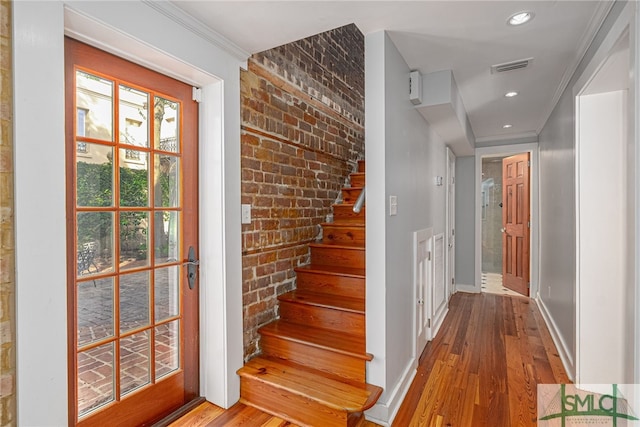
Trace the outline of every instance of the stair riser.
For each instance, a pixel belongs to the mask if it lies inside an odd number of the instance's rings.
[[[357,173],[355,174],[351,174],[350,177],[350,183],[352,187],[361,187],[365,186],[365,174],[363,173]]]
[[[358,172],[363,173],[365,173],[366,172],[365,167],[365,160],[359,160],[358,163]]]
[[[301,426],[327,426],[344,427],[348,426],[348,413],[336,410],[317,403],[313,400],[277,387],[274,387],[257,380],[241,377],[241,402],[247,405],[255,407],[263,411]]]
[[[341,276],[331,274],[313,273],[297,271],[297,288],[301,290],[306,290],[314,292],[337,295],[355,298],[365,298],[365,279],[357,277]]]
[[[345,244],[365,246],[365,228],[356,226],[350,227],[340,227],[328,225],[323,225],[323,243],[330,244]]]
[[[338,331],[351,334],[356,334],[364,336],[365,326],[365,318],[364,313],[359,313],[347,312],[325,307],[312,306],[284,301],[280,301],[280,316],[282,320],[303,325],[312,325],[316,327]]]
[[[356,381],[365,382],[365,361],[362,359],[292,341],[275,336],[267,335],[263,335],[261,339],[261,346],[264,354],[285,359],[338,376]]]
[[[352,187],[350,188],[343,188],[342,190],[342,194],[343,198],[342,199],[344,203],[355,203],[360,194],[363,188],[359,187]]]
[[[361,412],[359,413],[351,413],[348,418],[348,427],[365,427],[366,423],[366,419],[364,415],[365,414]]]
[[[311,264],[319,265],[358,268],[365,268],[365,252],[363,248],[349,248],[325,246],[311,246]]]
[[[359,213],[353,212],[353,206],[347,204],[343,205],[339,204],[333,206],[333,214],[334,222],[339,223],[358,224],[365,225],[365,209],[364,205]]]

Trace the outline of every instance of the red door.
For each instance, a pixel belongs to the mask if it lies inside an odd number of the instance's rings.
[[[529,295],[530,231],[530,153],[523,153],[503,159],[503,186],[502,190],[503,198],[503,237],[502,241],[503,257],[503,285],[508,288],[524,295]]]
[[[144,425],[164,417],[198,396],[198,280],[189,285],[184,261],[191,247],[197,255],[197,105],[191,100],[192,87],[71,39],[65,40],[66,60],[67,216],[70,425],[112,426],[131,426]]]

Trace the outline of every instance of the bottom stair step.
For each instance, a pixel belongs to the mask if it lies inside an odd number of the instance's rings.
[[[350,426],[359,421],[362,412],[372,407],[381,395],[382,389],[368,384],[328,377],[324,373],[285,360],[262,356],[258,356],[245,364],[238,372],[241,379],[241,402],[302,426]]]

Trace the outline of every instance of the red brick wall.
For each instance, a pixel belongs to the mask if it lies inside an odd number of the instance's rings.
[[[319,231],[348,176],[354,169],[356,160],[364,157],[364,38],[355,25],[350,25],[251,56],[248,70],[241,73],[242,142],[242,204],[252,204],[252,224],[242,225],[243,259],[244,350],[246,360],[260,351],[257,328],[278,317],[277,296],[295,288],[295,267],[309,263],[309,244],[317,238]]]

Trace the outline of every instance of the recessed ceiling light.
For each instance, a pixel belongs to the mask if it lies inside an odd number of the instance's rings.
[[[507,23],[512,26],[518,26],[526,23],[530,21],[534,17],[534,13],[533,12],[525,11],[521,11],[523,12],[519,12],[512,15],[508,18]]]
[[[516,91],[512,91],[505,93],[505,95],[504,96],[509,98],[514,97],[518,95],[518,92]]]
[[[512,127],[514,125],[508,124],[506,124],[502,126],[504,130],[505,129],[508,129]]]

